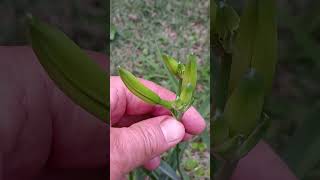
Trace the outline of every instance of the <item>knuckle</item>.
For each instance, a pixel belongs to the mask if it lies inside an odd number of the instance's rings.
[[[140,142],[140,144],[142,148],[142,150],[145,155],[145,156],[149,157],[155,154],[159,148],[160,146],[158,138],[157,139],[158,135],[157,130],[153,127],[147,127],[147,128],[139,126],[136,126],[136,129],[140,135],[138,142]]]

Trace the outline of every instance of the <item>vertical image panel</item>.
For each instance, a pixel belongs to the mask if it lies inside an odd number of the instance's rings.
[[[319,165],[320,159],[319,150],[320,144],[318,127],[319,107],[319,82],[317,74],[319,67],[319,24],[317,20],[319,16],[319,2],[311,1],[292,1],[288,2],[272,0],[252,0],[236,1],[210,0],[210,31],[211,91],[211,125],[210,129],[211,149],[211,177],[217,180],[234,179],[286,179],[291,180],[300,179],[304,180],[319,179]]]
[[[123,176],[133,179],[142,179],[146,178],[157,179],[210,179],[209,153],[210,141],[209,136],[210,94],[209,28],[209,0],[193,1],[189,0],[185,1],[129,0],[112,0],[110,10],[110,69],[111,79],[110,83],[111,115],[111,154],[110,158],[111,170],[111,177],[116,178]],[[169,137],[175,138],[172,141],[168,140]]]
[[[107,49],[106,10],[107,2],[103,0],[86,0],[82,1],[72,0],[57,0],[53,1],[45,0],[9,0],[0,1],[0,34],[0,152],[0,180],[33,179],[108,179],[109,135],[109,73],[106,53]]]

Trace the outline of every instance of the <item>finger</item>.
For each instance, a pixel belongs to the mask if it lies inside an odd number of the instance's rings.
[[[144,162],[144,166],[143,164],[144,168],[147,168],[145,169],[152,171],[150,170],[155,170],[160,164],[161,160],[160,156],[156,156],[156,157],[150,160],[145,163]]]
[[[193,137],[193,135],[186,133],[185,134],[184,138],[183,136],[183,141],[188,141],[192,139]]]
[[[137,115],[150,114],[154,116],[166,115],[170,115],[170,112],[166,109],[159,106],[151,105],[144,102],[140,99],[131,93],[124,85],[119,77],[110,77],[110,86],[112,87],[110,90],[110,98],[111,114],[111,118],[112,124],[118,123],[124,115]],[[198,134],[202,132],[205,128],[205,122],[201,115],[194,109],[196,108],[191,107],[185,113],[181,120],[185,127],[187,132],[191,134]],[[168,90],[152,82],[145,80],[141,80],[142,83],[155,92],[162,98],[167,100],[171,100],[175,99],[175,94]]]
[[[261,141],[251,152],[249,152],[247,156],[240,160],[232,178],[232,180],[252,179],[267,180],[271,180],[269,179],[276,180],[297,180],[297,179],[282,160],[272,150],[267,144]]]
[[[127,128],[111,128],[110,141],[110,152],[112,155],[110,158],[110,165],[111,163],[110,171],[115,179],[127,173],[151,159],[165,152],[169,149],[174,146],[181,141],[184,136],[185,132],[184,126],[178,121],[169,116],[160,116],[142,121],[131,126]]]

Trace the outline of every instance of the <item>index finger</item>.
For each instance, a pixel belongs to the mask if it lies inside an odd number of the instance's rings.
[[[142,115],[149,114],[153,116],[170,115],[170,112],[166,109],[162,107],[157,105],[153,105],[146,103],[131,93],[126,87],[118,76],[111,76],[110,79],[110,91],[111,123],[113,124],[117,123],[123,116],[128,115]],[[181,120],[185,127],[187,133],[194,134],[198,134],[202,132],[205,127],[205,121],[195,108],[191,106],[184,114]],[[150,81],[139,79],[142,83],[153,91],[157,93],[161,98],[168,100],[175,100],[175,94],[167,89],[164,88]]]

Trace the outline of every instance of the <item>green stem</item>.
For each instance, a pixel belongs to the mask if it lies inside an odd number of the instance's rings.
[[[170,109],[169,110],[173,108],[172,106],[173,102],[172,101],[168,101],[163,99],[160,99],[159,105],[160,105],[166,108],[166,109]]]
[[[237,167],[238,161],[225,161],[222,166],[217,172],[214,177],[215,180],[230,180],[235,169]]]
[[[134,180],[134,171],[131,171],[129,174],[129,180]]]
[[[181,180],[185,179],[183,177],[183,175],[180,168],[180,157],[181,151],[180,146],[178,143],[176,147],[177,151],[176,156],[177,160],[176,158],[177,162],[177,170],[181,178]]]
[[[224,52],[221,56],[217,57],[217,60],[220,61],[219,64],[219,69],[216,70],[218,71],[216,74],[217,77],[215,87],[215,95],[214,93],[216,109],[219,109],[222,113],[227,100],[228,94],[228,87],[230,72],[232,60],[232,55]]]

